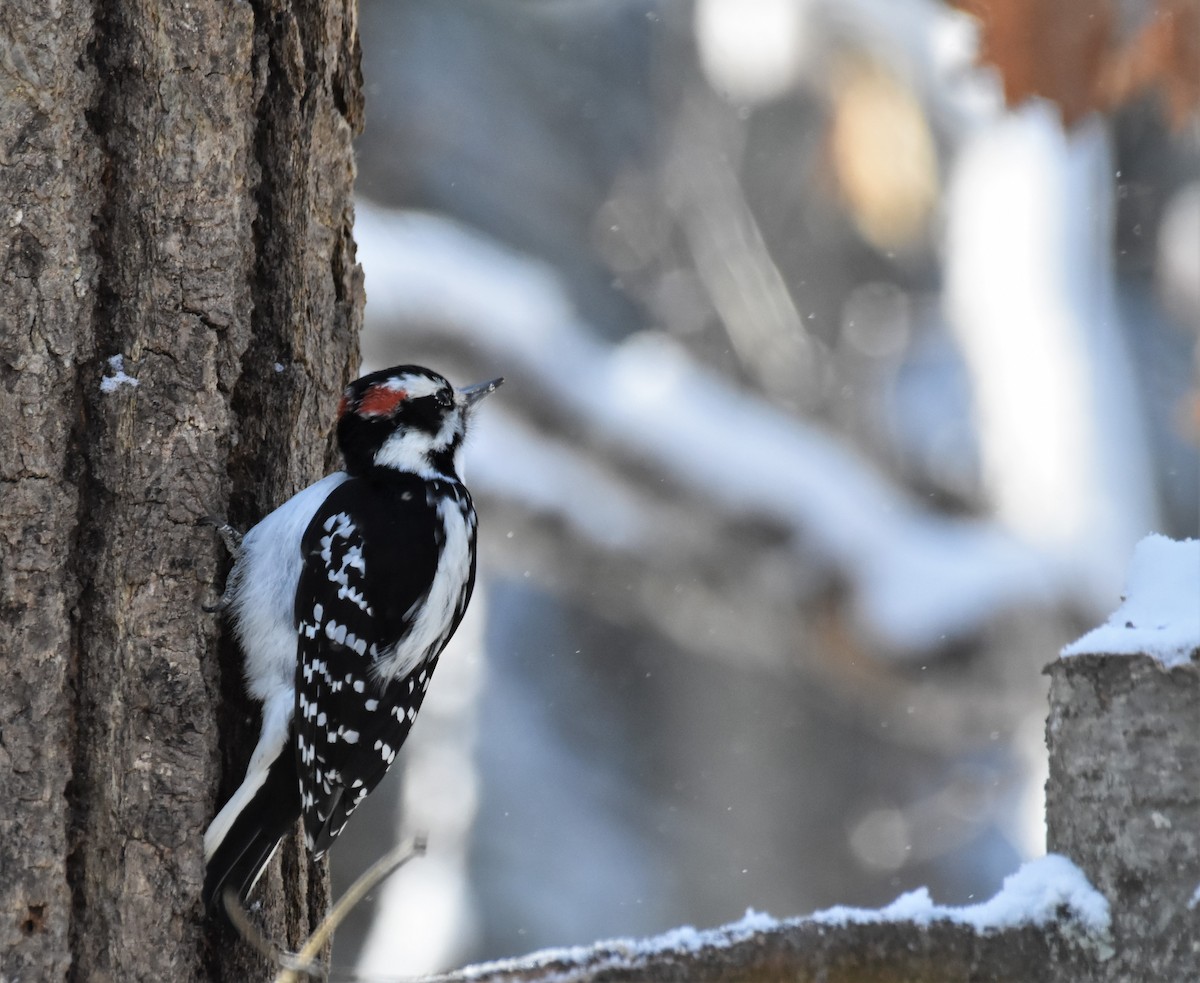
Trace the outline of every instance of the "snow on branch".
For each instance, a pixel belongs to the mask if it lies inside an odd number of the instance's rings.
[[[846,446],[701,366],[665,336],[645,333],[614,345],[601,340],[578,319],[551,269],[444,219],[423,214],[387,212],[360,200],[357,209],[356,235],[369,289],[368,324],[376,334],[403,334],[410,344],[415,325],[436,326],[439,342],[462,349],[465,357],[511,378],[505,394],[544,429],[558,426],[573,433],[573,447],[541,437],[554,451],[538,455],[537,508],[559,513],[569,526],[587,528],[597,541],[596,516],[611,512],[613,540],[627,543],[637,524],[625,473],[639,475],[642,488],[676,488],[730,522],[762,520],[786,530],[796,565],[812,564],[814,555],[850,584],[852,600],[866,629],[892,651],[919,651],[974,632],[1000,611],[1052,601],[1058,589],[1043,557],[989,522],[950,518],[924,508]],[[470,451],[473,486],[502,498],[532,496],[533,489],[514,487],[513,453],[533,450],[530,430],[494,413],[489,434]],[[572,480],[565,472],[600,474],[595,459],[617,462],[598,482]]]
[[[611,940],[590,946],[548,950],[518,959],[480,964],[437,979],[440,983],[515,980],[539,981],[630,980],[705,980],[747,978],[747,974],[794,978],[852,970],[861,975],[886,965],[893,978],[906,978],[917,969],[924,980],[961,979],[963,959],[987,966],[989,978],[1007,978],[1001,963],[1015,963],[1016,979],[1051,979],[1047,951],[1067,942],[1103,948],[1110,928],[1108,903],[1067,858],[1051,855],[1024,864],[991,900],[974,906],[952,907],[933,905],[926,890],[910,892],[883,909],[832,908],[807,917],[778,920],[750,910],[740,921],[709,931],[683,927],[652,938]]]
[[[1066,857],[1051,854],[1025,863],[1013,874],[1005,878],[1002,889],[988,901],[969,906],[951,907],[933,904],[926,888],[907,893],[883,909],[865,909],[840,906],[813,914],[812,920],[828,925],[871,924],[892,921],[908,921],[921,926],[943,921],[966,925],[981,933],[1001,931],[1027,924],[1044,926],[1068,916],[1093,935],[1102,936],[1110,930],[1109,902],[1091,886],[1082,871]]]

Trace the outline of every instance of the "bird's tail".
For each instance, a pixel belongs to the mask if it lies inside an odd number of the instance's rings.
[[[253,757],[245,779],[235,794],[218,814],[205,834],[206,873],[203,895],[205,907],[223,912],[224,896],[228,888],[234,889],[242,906],[284,836],[295,823],[301,812],[295,757],[290,741],[286,738],[265,749],[261,741]],[[261,753],[275,751],[273,755]]]

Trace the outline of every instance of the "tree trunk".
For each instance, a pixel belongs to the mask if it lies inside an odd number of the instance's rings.
[[[0,260],[0,411],[14,435],[0,445],[0,576],[6,679],[0,690],[0,894],[0,977],[8,979],[241,979],[264,975],[257,958],[211,933],[200,907],[203,829],[244,770],[256,720],[241,693],[239,660],[201,604],[214,598],[226,561],[212,532],[195,524],[208,513],[226,513],[243,526],[327,469],[332,408],[356,361],[363,288],[351,237],[352,137],[363,119],[354,2],[233,4],[212,0],[117,4],[7,0],[0,8],[0,202],[4,203]],[[302,853],[282,850],[288,903],[281,904],[279,867],[264,880],[270,934],[294,946],[326,902],[324,877],[307,878]]]
[[[1068,854],[1112,904],[1114,956],[1101,964],[1071,964],[1069,979],[1124,980],[1200,980],[1200,945],[1196,931],[1200,865],[1200,664],[1193,662],[1168,669],[1149,655],[1125,657],[1082,655],[1056,660],[1048,669],[1051,679],[1051,711],[1047,726],[1051,774],[1047,786],[1047,849]]]

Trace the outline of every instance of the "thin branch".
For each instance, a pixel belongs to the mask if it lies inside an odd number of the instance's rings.
[[[275,979],[275,983],[299,983],[300,975],[317,976],[322,972],[316,956],[330,940],[340,924],[355,906],[382,881],[410,860],[424,854],[426,847],[425,835],[417,835],[401,843],[377,861],[354,882],[310,936],[298,953],[293,956],[284,956],[280,960],[283,967]]]
[[[252,948],[271,963],[280,964],[284,957],[282,950],[269,941],[238,901],[236,888],[227,885],[221,894],[223,906],[229,920],[244,941]]]

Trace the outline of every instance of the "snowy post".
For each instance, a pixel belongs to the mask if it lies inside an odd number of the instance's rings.
[[[1175,542],[1158,535],[1143,540],[1135,551],[1124,602],[1107,622],[1068,647],[1048,671],[1052,681],[1047,736],[1050,754],[1050,777],[1047,787],[1048,850],[1069,856],[1111,904],[1113,957],[1094,966],[1105,980],[1200,980],[1200,718],[1200,541]]]

